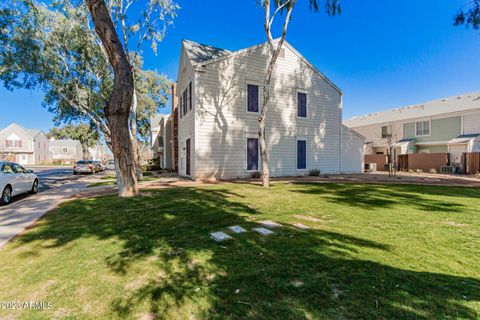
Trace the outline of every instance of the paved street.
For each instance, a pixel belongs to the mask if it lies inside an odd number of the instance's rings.
[[[61,203],[75,194],[87,188],[88,185],[99,180],[103,174],[98,173],[94,175],[73,175],[71,167],[34,167],[32,168],[39,178],[41,183],[39,193],[35,195],[24,195],[15,197],[10,205],[4,206],[0,206],[0,248],[8,242],[12,238],[21,232],[46,213],[54,208]]]
[[[46,167],[27,167],[33,170],[35,174],[39,177],[40,183],[40,190],[46,190],[57,185],[80,178],[80,176],[73,175],[72,166],[61,166],[55,167],[50,166]]]

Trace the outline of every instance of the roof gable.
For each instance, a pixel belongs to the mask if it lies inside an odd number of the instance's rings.
[[[192,61],[192,65],[202,65],[202,66],[213,63],[236,56],[237,55],[243,54],[251,51],[268,45],[270,43],[266,42],[246,48],[235,51],[231,51],[223,49],[216,48],[211,46],[203,45],[190,41],[184,40],[183,44],[189,58],[191,53],[190,53],[185,44],[190,44],[192,43],[198,45],[199,52],[203,51],[200,49],[204,47],[206,51],[210,50],[217,53],[212,54],[210,59],[205,59],[209,56],[207,53],[199,55],[202,57],[197,57],[199,62],[195,62],[191,57],[189,61]],[[337,86],[304,57],[291,45],[286,41],[282,44],[289,49],[303,62],[316,73],[322,78],[340,94],[343,95],[343,93],[339,87]],[[275,38],[274,43],[276,43],[280,40]]]
[[[0,133],[7,130],[7,129],[12,128],[12,127],[17,129],[18,130],[22,131],[22,133],[29,137],[33,139],[34,138],[42,131],[37,129],[27,129],[22,126],[15,123],[13,123],[3,129],[0,130]]]

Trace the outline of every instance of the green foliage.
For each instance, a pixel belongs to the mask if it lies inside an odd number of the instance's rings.
[[[340,0],[324,0],[325,11],[329,16],[333,16],[341,13]],[[292,7],[296,4],[297,0],[273,0],[272,3],[276,8],[280,8],[280,12],[287,10]],[[309,8],[315,12],[318,12],[320,7],[321,0],[309,0]],[[262,7],[266,0],[261,0]]]
[[[25,88],[29,89],[38,88],[45,92],[43,104],[54,114],[56,123],[85,122],[92,123],[95,129],[102,132],[108,141],[109,131],[105,116],[104,108],[113,86],[113,72],[105,52],[98,37],[92,28],[89,13],[84,5],[74,6],[68,1],[57,1],[47,4],[26,0],[14,0],[7,6],[0,6],[0,13],[0,81],[9,89]],[[137,119],[140,137],[146,138],[148,132],[148,119],[167,103],[170,92],[170,82],[166,76],[153,70],[144,70],[140,51],[132,62],[135,68],[138,103],[138,112]],[[160,39],[160,35],[157,31],[143,30],[143,38],[154,42]],[[151,21],[145,25],[151,26],[159,21],[155,22]],[[171,6],[171,1],[166,1],[164,5]],[[161,4],[157,1],[156,6]]]
[[[477,31],[480,27],[480,0],[472,0],[466,4],[459,10],[454,18],[454,25],[456,26],[463,25],[470,26]]]
[[[72,124],[69,124],[61,128],[56,127],[51,129],[47,134],[47,138],[64,139],[72,139],[81,142],[83,154],[86,155],[89,148],[95,147],[99,142],[100,138],[97,130],[90,124],[81,123],[76,125]]]

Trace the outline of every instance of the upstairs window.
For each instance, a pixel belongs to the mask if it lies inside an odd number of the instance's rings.
[[[67,153],[68,152],[68,148],[63,148],[62,151],[63,153]]]
[[[188,88],[188,97],[189,109],[192,110],[192,84],[190,81]]]
[[[181,119],[183,116],[183,93],[179,98],[179,113]]]
[[[430,134],[430,121],[419,121],[421,122],[416,122],[416,136],[429,136]]]
[[[387,139],[392,137],[392,126],[390,125],[386,125],[388,126],[383,126],[381,127],[382,135],[382,139]]]
[[[187,100],[187,91],[186,89],[183,93],[182,98],[183,96],[183,103],[184,115],[186,115],[188,111]]]
[[[247,111],[250,112],[255,112],[255,113],[259,112],[259,88],[257,85],[247,84]]]
[[[8,148],[21,148],[22,146],[22,141],[20,140],[5,140],[5,146]]]
[[[297,92],[297,116],[302,118],[306,118],[307,116],[307,94],[302,92]]]

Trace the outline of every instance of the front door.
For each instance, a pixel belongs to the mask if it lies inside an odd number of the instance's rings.
[[[190,170],[191,164],[190,165],[191,159],[191,146],[190,139],[187,139],[186,142],[186,175],[190,176],[191,172],[190,174],[191,168]]]

